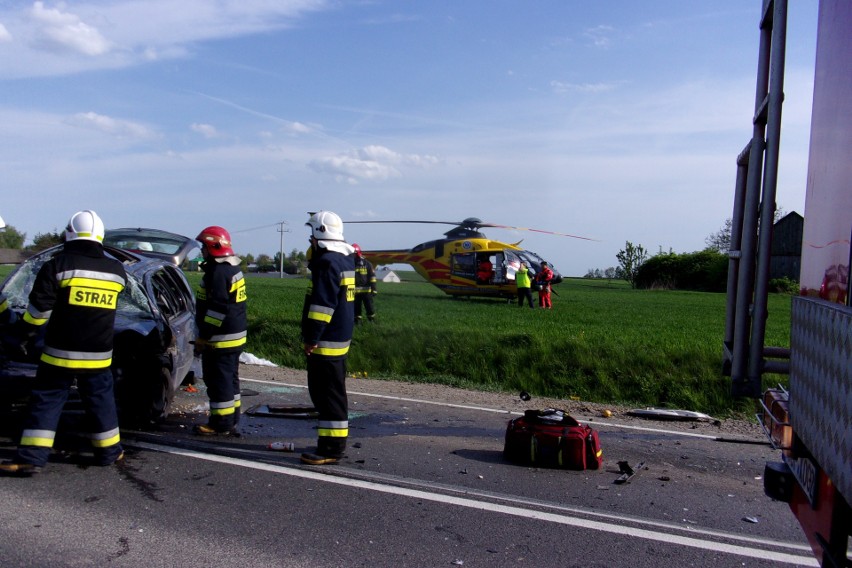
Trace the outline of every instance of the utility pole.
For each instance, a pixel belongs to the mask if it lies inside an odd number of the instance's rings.
[[[283,272],[284,249],[284,232],[290,232],[289,229],[285,229],[286,221],[282,221],[278,223],[278,228],[277,230],[280,234],[279,266],[279,277],[283,278],[284,270]]]

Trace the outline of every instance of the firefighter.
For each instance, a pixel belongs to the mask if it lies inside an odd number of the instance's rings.
[[[210,415],[208,423],[196,425],[193,431],[199,435],[238,435],[237,426],[239,422],[241,402],[239,375],[239,359],[247,338],[246,291],[244,276],[240,268],[241,260],[233,251],[230,234],[221,226],[211,226],[202,230],[196,238],[202,245],[203,260],[201,267],[204,274],[196,293],[196,318],[199,334],[196,344],[196,353],[202,356],[202,373],[210,403]]]
[[[9,307],[7,298],[5,294],[0,293],[0,326],[5,326],[14,323],[14,313]]]
[[[309,395],[318,413],[318,440],[315,452],[301,454],[301,462],[313,465],[335,464],[344,456],[348,435],[348,403],[345,380],[347,356],[354,326],[355,272],[354,248],[344,241],[343,224],[339,216],[329,211],[320,211],[312,214],[306,225],[311,229],[308,266],[311,272],[311,284],[306,295],[302,318],[302,339],[307,361]]]
[[[20,322],[23,350],[27,349],[40,328],[45,328],[44,347],[41,353],[20,443],[13,461],[0,464],[0,471],[11,474],[31,475],[40,471],[46,464],[53,445],[62,410],[75,379],[91,431],[90,435],[96,465],[106,466],[123,459],[114,394],[114,380],[111,370],[115,318],[119,293],[125,288],[127,276],[122,263],[106,256],[103,249],[104,223],[94,211],[82,210],[71,217],[65,230],[63,249],[44,264],[38,272],[29,297],[29,305]]]
[[[362,304],[366,312],[367,317],[369,321],[374,321],[375,317],[375,311],[373,298],[377,293],[377,281],[374,269],[372,265],[363,255],[359,244],[352,244],[356,254],[355,261],[355,302],[354,306],[355,314],[355,324],[362,322]]]

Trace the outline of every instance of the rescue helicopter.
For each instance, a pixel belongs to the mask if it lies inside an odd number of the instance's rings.
[[[426,280],[450,296],[473,296],[511,299],[517,296],[515,275],[522,262],[534,273],[538,273],[544,261],[537,253],[520,248],[521,241],[511,244],[490,239],[479,230],[483,228],[497,228],[513,230],[523,230],[594,241],[594,239],[567,234],[484,222],[477,218],[471,217],[460,222],[434,221],[349,221],[345,224],[412,223],[454,225],[452,229],[444,233],[445,238],[422,243],[410,249],[388,250],[362,250],[363,256],[375,266],[394,264],[408,264]],[[563,277],[551,263],[547,262],[554,274],[551,284],[562,283]],[[490,263],[491,271],[482,271],[483,263]]]

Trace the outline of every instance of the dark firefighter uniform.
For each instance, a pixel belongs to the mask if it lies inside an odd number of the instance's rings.
[[[311,284],[305,299],[302,321],[302,338],[305,345],[317,345],[307,358],[309,395],[318,413],[318,431],[317,456],[340,459],[345,451],[348,434],[348,404],[345,381],[346,375],[346,361],[354,326],[353,309],[355,283],[354,266],[354,256],[317,247],[309,263],[311,274]]]
[[[11,313],[9,307],[7,298],[4,294],[0,293],[0,325],[8,323],[10,319]]]
[[[125,288],[127,276],[120,261],[105,257],[101,244],[87,240],[75,240],[65,243],[63,250],[43,265],[37,276],[29,297],[29,306],[23,318],[30,336],[46,324],[46,333],[29,408],[15,462],[41,467],[45,465],[52,448],[62,409],[75,379],[89,422],[96,463],[107,466],[122,456],[111,368],[115,318],[119,293]]]
[[[4,294],[0,293],[0,333],[2,333],[4,327],[11,326],[16,320],[15,314],[9,307],[8,299]]]
[[[208,428],[220,433],[228,433],[233,431],[239,421],[241,403],[239,379],[239,358],[247,339],[246,294],[245,280],[240,267],[228,261],[234,257],[221,258],[209,258],[201,264],[204,275],[196,293],[196,320],[199,331],[199,343],[202,347],[202,372],[210,403],[210,418],[208,426],[196,429]],[[198,433],[215,433],[203,431]]]
[[[354,307],[356,324],[362,320],[362,306],[366,312],[368,320],[372,321],[375,317],[375,310],[373,300],[373,296],[377,294],[377,281],[374,269],[371,263],[365,258],[356,254],[355,261],[355,302]]]

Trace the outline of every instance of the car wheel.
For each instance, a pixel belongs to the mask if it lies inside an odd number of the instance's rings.
[[[168,416],[174,394],[171,387],[171,370],[166,367],[160,367],[147,373],[139,373],[132,377],[125,377],[121,388],[117,393],[117,399],[120,423],[122,427],[131,428],[147,429],[160,423]]]
[[[171,389],[171,372],[167,367],[162,367],[159,372],[159,380],[152,385],[149,401],[149,405],[145,411],[145,419],[147,425],[154,425],[163,422],[167,417],[174,397],[174,393]]]

